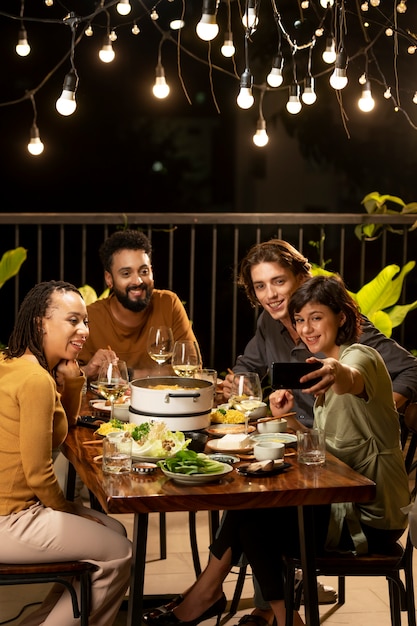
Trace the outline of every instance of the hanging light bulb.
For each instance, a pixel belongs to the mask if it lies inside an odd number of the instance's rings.
[[[333,7],[334,3],[334,0],[320,0],[320,5],[324,8]]]
[[[229,32],[225,32],[224,42],[221,48],[221,53],[227,58],[228,58],[232,57],[235,53],[235,47],[233,41],[233,36],[232,32],[228,31]]]
[[[303,102],[307,105],[311,105],[315,103],[317,99],[317,96],[314,89],[314,78],[311,76],[307,76],[305,80],[305,86],[301,97]]]
[[[140,29],[136,23],[137,22],[135,22],[132,27],[131,31],[133,35],[138,35],[140,33]]]
[[[370,83],[368,79],[363,88],[361,97],[358,101],[358,106],[360,110],[364,112],[368,112],[372,111],[375,105],[375,102],[372,96]]]
[[[159,99],[164,99],[169,95],[170,91],[170,87],[166,82],[164,68],[159,62],[156,68],[155,82],[152,89],[154,96]]]
[[[407,10],[406,0],[400,0],[396,7],[397,12],[401,14],[404,14]]]
[[[169,25],[170,29],[175,30],[180,30],[185,27],[185,23],[183,20],[179,19],[175,19],[171,21]]]
[[[414,104],[417,104],[417,92],[415,92],[413,96],[412,100]]]
[[[124,16],[128,15],[131,11],[131,6],[129,0],[119,0],[119,1],[116,7],[117,11],[120,15]]]
[[[210,41],[214,39],[217,35],[219,31],[219,27],[216,20],[216,4],[215,0],[203,0],[203,5],[201,18],[196,27],[196,31],[199,38],[205,41]]]
[[[93,30],[91,26],[92,25],[89,25],[84,32],[84,33],[87,37],[91,37],[93,34]]]
[[[309,0],[302,0],[301,4],[301,8],[304,10],[308,9],[309,7]]]
[[[237,97],[237,103],[239,107],[243,109],[247,109],[251,108],[254,102],[254,99],[252,91],[253,78],[249,69],[245,69],[241,76],[240,85],[240,89],[239,93]]]
[[[328,64],[332,64],[334,63],[336,59],[336,55],[335,44],[334,39],[330,37],[326,39],[326,46],[325,50],[322,55],[323,60]]]
[[[267,82],[270,86],[274,88],[278,87],[282,84],[283,80],[282,70],[283,64],[283,60],[282,55],[279,54],[274,57],[271,69],[267,77]]]
[[[113,61],[115,57],[115,53],[113,49],[111,40],[109,35],[108,34],[105,38],[104,44],[103,45],[99,52],[99,56],[100,60],[104,63],[109,63]]]
[[[384,93],[384,95],[383,93],[385,99],[390,99],[391,97],[391,88],[389,87],[387,87]]]
[[[150,15],[150,16],[153,21],[157,21],[159,19],[159,15],[156,9],[156,7],[153,7],[152,11]]]
[[[257,122],[257,128],[255,133],[253,136],[253,143],[258,147],[263,147],[267,145],[269,141],[269,138],[266,129],[266,124],[265,119],[260,118]]]
[[[378,7],[380,4],[380,0],[370,0],[370,2],[371,6],[376,7]]]
[[[39,130],[36,124],[34,122],[31,127],[30,136],[30,140],[27,146],[28,152],[34,156],[39,156],[44,150],[44,145],[40,138]]]
[[[112,43],[114,43],[117,39],[118,38],[117,34],[115,30],[112,30],[109,35],[109,38]]]
[[[75,94],[77,87],[78,79],[74,70],[71,70],[65,77],[63,86],[63,90],[60,96],[56,102],[56,108],[59,113],[64,116],[68,116],[74,113],[76,109],[76,105]]]
[[[340,90],[345,88],[348,82],[346,71],[346,64],[347,66],[346,55],[342,49],[336,56],[335,68],[329,80],[331,87],[336,90]]]
[[[255,0],[248,0],[247,6],[245,11],[242,17],[242,22],[244,27],[254,30],[258,26],[259,20],[256,10],[256,4]]]
[[[286,105],[286,108],[288,112],[294,115],[299,113],[301,111],[302,105],[300,101],[299,92],[299,85],[294,83],[290,86],[289,95],[289,99]]]
[[[23,27],[19,30],[18,37],[18,41],[15,49],[17,54],[22,57],[29,55],[31,49],[27,39],[27,30]]]
[[[367,1],[368,0],[364,0],[366,1],[362,3],[360,7],[363,12],[367,12],[369,9],[369,5]]]
[[[45,0],[45,4],[48,8],[49,7],[53,6],[53,0]]]

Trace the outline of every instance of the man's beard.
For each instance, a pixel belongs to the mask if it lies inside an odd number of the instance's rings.
[[[128,295],[129,289],[125,292],[119,290],[113,287],[113,292],[115,296],[122,306],[127,309],[134,312],[139,312],[145,309],[148,305],[151,299],[152,294],[153,290],[153,286],[149,285],[150,286],[144,286],[142,290],[146,292],[145,298],[140,298],[136,300],[130,299]],[[133,289],[137,290],[137,286]]]

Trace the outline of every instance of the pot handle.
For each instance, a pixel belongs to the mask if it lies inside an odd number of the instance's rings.
[[[193,399],[195,403],[201,394],[199,392],[183,393],[174,393],[170,392],[166,394],[165,399],[165,403],[169,403],[170,402],[170,398],[193,398]]]

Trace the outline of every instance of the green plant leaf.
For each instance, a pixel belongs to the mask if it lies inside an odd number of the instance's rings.
[[[410,261],[400,270],[399,266],[393,264],[386,267],[371,281],[365,285],[357,292],[356,297],[358,303],[363,314],[369,316],[379,310],[383,310],[396,304],[401,294],[404,278],[415,267],[415,261]]]
[[[388,337],[391,337],[393,325],[390,316],[384,311],[376,311],[367,317],[376,328],[382,333]]]
[[[417,300],[412,303],[405,305],[397,305],[390,308],[385,311],[389,316],[391,320],[393,328],[401,325],[405,318],[408,313],[413,310],[417,309]]]
[[[7,280],[16,275],[19,271],[22,264],[27,258],[27,250],[22,247],[18,247],[15,249],[6,251],[3,255],[0,261],[0,287],[2,287]]]
[[[83,297],[84,301],[87,306],[97,300],[97,295],[96,291],[92,287],[88,285],[84,285],[84,286],[78,288]]]

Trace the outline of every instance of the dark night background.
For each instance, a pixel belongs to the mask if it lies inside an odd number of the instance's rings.
[[[316,78],[317,103],[293,117],[284,110],[292,75],[290,48],[284,41],[284,86],[273,93],[266,93],[263,104],[270,142],[265,149],[254,148],[252,141],[258,115],[259,91],[255,88],[255,105],[247,112],[236,107],[240,73],[244,70],[243,30],[234,17],[233,29],[236,52],[236,76],[232,60],[225,60],[219,52],[226,26],[226,3],[220,2],[218,17],[221,32],[211,45],[211,61],[227,71],[207,67],[208,45],[197,38],[194,28],[201,14],[202,0],[186,0],[186,27],[181,34],[181,74],[186,94],[179,78],[177,46],[169,39],[162,45],[162,61],[171,92],[166,101],[153,98],[152,91],[161,33],[147,15],[154,2],[131,0],[132,12],[127,18],[118,15],[114,6],[109,7],[110,27],[116,29],[115,61],[105,65],[97,59],[107,27],[105,12],[92,19],[93,37],[82,36],[75,50],[75,64],[79,77],[76,114],[66,118],[56,113],[55,102],[62,90],[64,77],[71,67],[68,55],[72,33],[68,24],[54,23],[72,11],[81,17],[91,13],[101,4],[90,0],[69,0],[46,7],[43,0],[26,2],[24,21],[32,51],[27,58],[15,54],[19,24],[20,0],[2,0],[0,8],[0,132],[2,151],[0,182],[2,212],[265,212],[281,212],[301,211],[362,212],[361,199],[371,191],[396,195],[408,202],[417,200],[416,178],[417,106],[411,102],[417,87],[417,54],[406,54],[417,30],[417,5],[409,1],[406,15],[397,17],[402,31],[411,33],[399,40],[398,68],[401,102],[412,124],[385,99],[377,67],[382,67],[389,85],[394,85],[393,40],[382,35],[374,46],[368,65],[376,106],[373,114],[358,113],[356,103],[360,90],[358,79],[365,67],[364,41],[355,16],[356,2],[347,1],[348,21],[347,54],[352,57],[348,67],[349,84],[342,93],[349,134],[344,129],[334,90],[328,86],[329,68],[320,60],[326,37],[317,40],[313,68]],[[250,66],[257,86],[263,84],[277,46],[277,33],[269,2],[262,0],[260,25],[250,44]],[[318,0],[312,0],[302,22],[297,0],[282,0],[277,3],[291,39],[309,40],[317,22]],[[224,234],[222,265],[219,269],[219,316],[230,295],[233,261],[228,241],[232,241],[232,226]],[[36,90],[37,122],[46,151],[37,158],[29,155],[26,148],[33,118],[31,100],[20,101],[29,90]],[[157,287],[167,287],[166,262],[161,253],[167,246],[167,233],[153,233]],[[52,227],[45,230],[44,255],[45,272],[56,272],[58,236]],[[159,28],[166,32],[171,15],[181,13],[181,0],[157,2]],[[86,281],[101,290],[101,272],[96,253],[103,232],[97,232],[88,244],[95,256]],[[253,314],[241,293],[241,349],[252,334]],[[209,267],[201,264],[196,299],[203,301],[210,276]],[[380,31],[385,20],[378,10],[370,8],[370,39]],[[36,281],[36,266],[31,260],[21,272],[22,289]],[[388,261],[401,264],[402,240],[393,238]],[[13,232],[2,225],[0,232],[0,252],[12,247]],[[36,227],[22,227],[22,245],[32,250]],[[187,301],[187,287],[182,282],[181,271],[175,271],[173,288]],[[414,277],[407,278],[407,301],[415,300],[417,289]],[[241,259],[253,241],[253,232],[242,237],[239,253]],[[304,78],[307,56],[301,53],[297,68],[299,81]],[[75,281],[78,260],[66,267],[66,279]],[[196,319],[196,334],[207,325],[206,311]],[[337,257],[337,242],[327,241],[328,257]],[[208,239],[198,248],[203,259],[209,256]],[[276,228],[262,228],[263,240],[276,234]],[[136,37],[130,31],[135,17],[141,31]],[[0,296],[7,301],[9,290],[7,283]],[[68,228],[69,241],[76,241],[76,235]],[[417,346],[412,330],[409,348]],[[311,239],[317,241],[320,235],[318,226]],[[236,15],[237,1],[232,0],[232,12]],[[313,249],[304,251],[315,261]],[[369,279],[376,273],[369,264]],[[409,258],[414,258],[415,250],[409,250]]]

